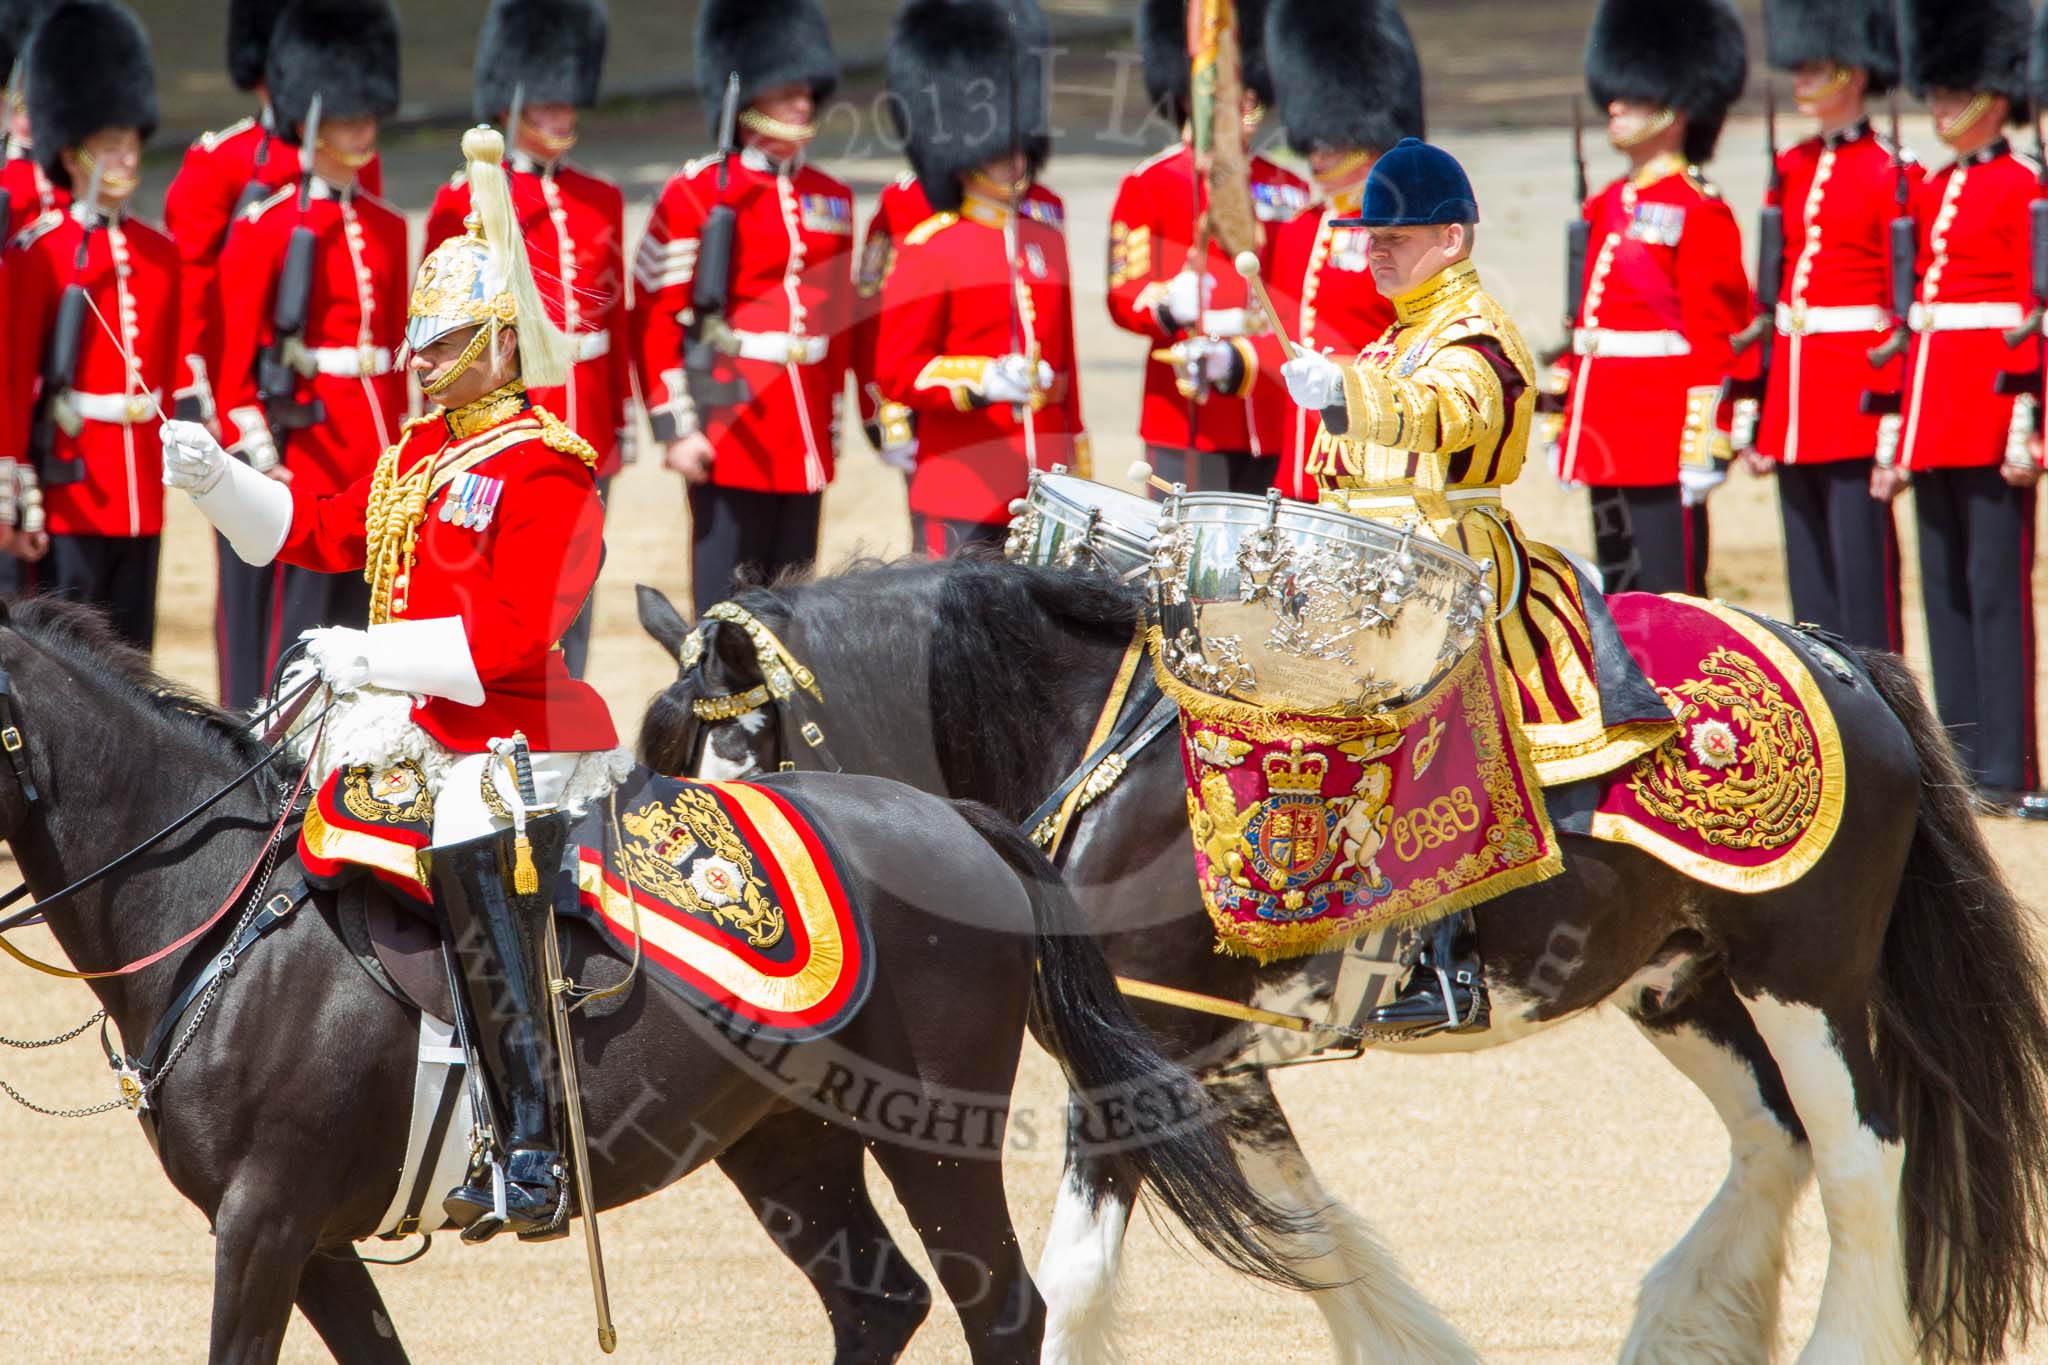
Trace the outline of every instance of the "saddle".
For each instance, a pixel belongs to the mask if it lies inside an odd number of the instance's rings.
[[[320,900],[322,912],[368,976],[397,1001],[450,1025],[455,1017],[439,931],[427,906],[396,893],[374,878],[359,877],[348,880]]]

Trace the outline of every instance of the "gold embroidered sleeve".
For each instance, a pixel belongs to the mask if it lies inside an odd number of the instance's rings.
[[[1444,455],[1491,443],[1504,428],[1507,413],[1500,378],[1487,358],[1470,346],[1451,345],[1434,352],[1427,363],[1405,377],[1370,365],[1353,365],[1344,372],[1345,405],[1349,422],[1347,440],[1428,455]],[[1423,460],[1418,468],[1416,483],[1441,489],[1445,480],[1442,460]]]
[[[918,375],[914,386],[919,389],[942,389],[948,392],[956,409],[965,412],[973,409],[993,357],[982,355],[939,355],[928,362]]]

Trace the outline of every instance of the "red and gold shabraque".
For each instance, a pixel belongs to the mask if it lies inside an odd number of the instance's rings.
[[[1197,692],[1157,668],[1160,686],[1181,706],[1183,750],[1197,877],[1217,934],[1217,950],[1267,961],[1339,948],[1349,939],[1380,927],[1424,922],[1559,873],[1564,863],[1548,817],[1534,789],[1529,756],[1506,717],[1491,648],[1474,648],[1424,699],[1385,715],[1349,719],[1273,712]]]

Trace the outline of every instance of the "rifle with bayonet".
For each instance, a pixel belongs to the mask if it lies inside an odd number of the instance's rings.
[[[1038,346],[1034,339],[1026,350],[1019,264],[1019,220],[1025,208],[1020,180],[1012,180],[1013,200],[1003,222],[1010,319],[1010,355],[1024,355],[1027,387],[1036,387],[1038,366]],[[1006,14],[1008,28],[1009,111],[1011,139],[1011,163],[1007,170],[1014,175],[1023,158],[1024,134],[1021,125],[1021,79],[1019,55],[1020,38],[1015,13]],[[1031,407],[1028,402],[1016,407],[1016,417],[1024,427],[1027,450],[1027,468],[1036,468],[1035,430],[1030,420]]]
[[[45,488],[75,484],[84,478],[84,461],[75,455],[59,456],[56,437],[60,429],[73,438],[81,431],[80,419],[71,411],[67,397],[76,380],[89,301],[82,277],[86,268],[92,236],[99,224],[102,170],[95,161],[88,187],[83,225],[74,259],[73,278],[61,294],[54,323],[43,351],[40,386],[31,421],[28,448],[29,463]]]
[[[272,338],[258,360],[257,391],[275,451],[259,451],[254,462],[266,468],[282,455],[291,432],[316,426],[325,420],[324,404],[316,398],[302,402],[297,396],[302,375],[296,363],[308,317],[318,241],[316,232],[306,220],[310,207],[322,99],[316,94],[310,103],[300,144],[301,167],[298,201],[299,221],[289,236],[272,303]]]
[[[2048,170],[2041,112],[2037,105],[2034,114],[2034,153],[2036,165],[2036,193],[2029,206],[2029,279],[2030,309],[2024,321],[2003,336],[2008,348],[2019,349],[2031,338],[2036,345],[2035,367],[2029,372],[2001,371],[1995,383],[1995,393],[2016,397],[2009,429],[2005,459],[2007,464],[2030,467],[2033,463],[2029,447],[2041,424],[2041,401],[2044,379],[2048,379],[2048,338],[2043,332],[2044,311],[2048,311]]]
[[[1576,321],[1584,292],[1590,244],[1590,223],[1583,212],[1589,193],[1584,144],[1583,113],[1580,99],[1575,95],[1571,101],[1574,178],[1574,214],[1566,226],[1563,314],[1563,341],[1556,351],[1543,357],[1547,367],[1566,363],[1575,350]],[[1537,396],[1536,411],[1553,415],[1564,412],[1565,396],[1562,392],[1544,391]]]
[[[14,112],[20,99],[23,74],[23,62],[18,56],[11,67],[6,89],[4,110],[0,110],[0,160],[4,160],[12,152],[12,129]],[[12,222],[11,191],[0,186],[0,232],[4,232],[6,225]]]
[[[748,403],[753,394],[745,379],[737,374],[723,381],[714,376],[721,358],[738,354],[738,343],[728,321],[738,211],[724,199],[730,180],[730,160],[738,152],[737,135],[740,89],[739,72],[730,72],[723,93],[719,126],[718,199],[706,215],[699,234],[699,251],[691,286],[689,326],[684,337],[683,366],[686,385],[698,412]]]
[[[1724,386],[1723,400],[1734,403],[1731,442],[1736,450],[1752,449],[1773,360],[1777,330],[1776,316],[1783,290],[1784,228],[1782,202],[1783,183],[1776,152],[1774,86],[1765,85],[1767,196],[1758,213],[1757,291],[1759,310],[1751,324],[1733,338],[1733,353],[1739,357],[1753,346],[1758,348],[1757,375],[1750,379],[1729,379]]]
[[[1890,94],[1891,164],[1893,168],[1895,213],[1888,226],[1887,247],[1891,333],[1886,340],[1867,352],[1867,362],[1874,368],[1884,368],[1904,352],[1911,340],[1911,312],[1917,288],[1918,228],[1910,210],[1910,189],[1900,129],[1899,97],[1896,88]],[[1896,455],[1904,396],[1902,390],[1865,390],[1859,401],[1859,412],[1881,417],[1876,458],[1880,467],[1890,468]]]

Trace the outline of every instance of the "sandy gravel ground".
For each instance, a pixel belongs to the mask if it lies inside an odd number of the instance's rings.
[[[1444,1060],[1379,1058],[1299,1069],[1281,1076],[1278,1088],[1308,1152],[1330,1188],[1372,1218],[1419,1285],[1490,1359],[1548,1365],[1612,1358],[1627,1328],[1637,1280],[1712,1196],[1725,1170],[1726,1139],[1709,1106],[1614,1014],[1603,1014],[1494,1054]],[[205,1220],[170,1189],[132,1119],[50,1120],[0,1106],[0,1150],[17,1251],[0,1266],[0,1360],[196,1359],[204,1354],[210,1308],[211,1245]],[[826,1358],[831,1339],[806,1287],[714,1171],[609,1217],[605,1228],[624,1360],[796,1362]],[[518,1303],[520,1346],[488,1353],[551,1361],[593,1355],[580,1243],[465,1248],[446,1238],[419,1264],[378,1273],[396,1324],[418,1360],[469,1358],[496,1333],[477,1324]],[[1313,1361],[1328,1352],[1321,1317],[1307,1301],[1237,1279],[1184,1251],[1143,1221],[1131,1234],[1123,1307],[1134,1361]],[[668,677],[665,659],[634,625],[632,583],[648,581],[687,601],[687,536],[672,477],[645,465],[624,475],[615,504],[609,568],[600,593],[595,673],[625,728]],[[1540,345],[1556,331],[1555,227],[1566,207],[1558,132],[1471,134],[1458,139],[1489,209],[1481,257]],[[1088,408],[1104,471],[1120,471],[1132,456],[1138,346],[1102,320],[1100,238],[1116,178],[1133,158],[1070,158],[1055,177],[1072,204]],[[1026,1058],[1006,1176],[1018,1225],[1035,1260],[1057,1187],[1060,1086],[1054,1067],[1034,1049]],[[1739,475],[1717,501],[1716,592],[1768,610],[1784,610],[1775,499],[1769,487]],[[211,685],[211,562],[195,516],[174,506],[163,595],[162,668],[201,686]],[[862,448],[850,448],[828,502],[826,559],[908,545],[899,480]],[[0,1054],[0,1076],[46,1104],[85,1104],[108,1097],[112,1083],[87,1040],[56,1051]],[[41,1036],[75,1024],[93,1007],[86,988],[5,967],[0,1034]],[[1826,1247],[1818,1204],[1810,1194],[1798,1213],[1786,1304],[1786,1342],[1802,1339],[1817,1300]],[[1533,468],[1508,498],[1533,532],[1585,548],[1585,502]],[[2036,907],[2047,904],[2048,833],[1999,824],[1991,829],[2006,867]],[[908,1356],[927,1363],[963,1358],[957,1323],[942,1305]],[[285,1343],[288,1360],[323,1359],[318,1340],[301,1320]],[[616,168],[641,185],[659,178],[659,166],[627,153]],[[893,171],[880,162],[854,168],[871,187]],[[1731,199],[1753,205],[1756,187],[1732,176]],[[50,949],[40,931],[22,935],[25,947]]]

